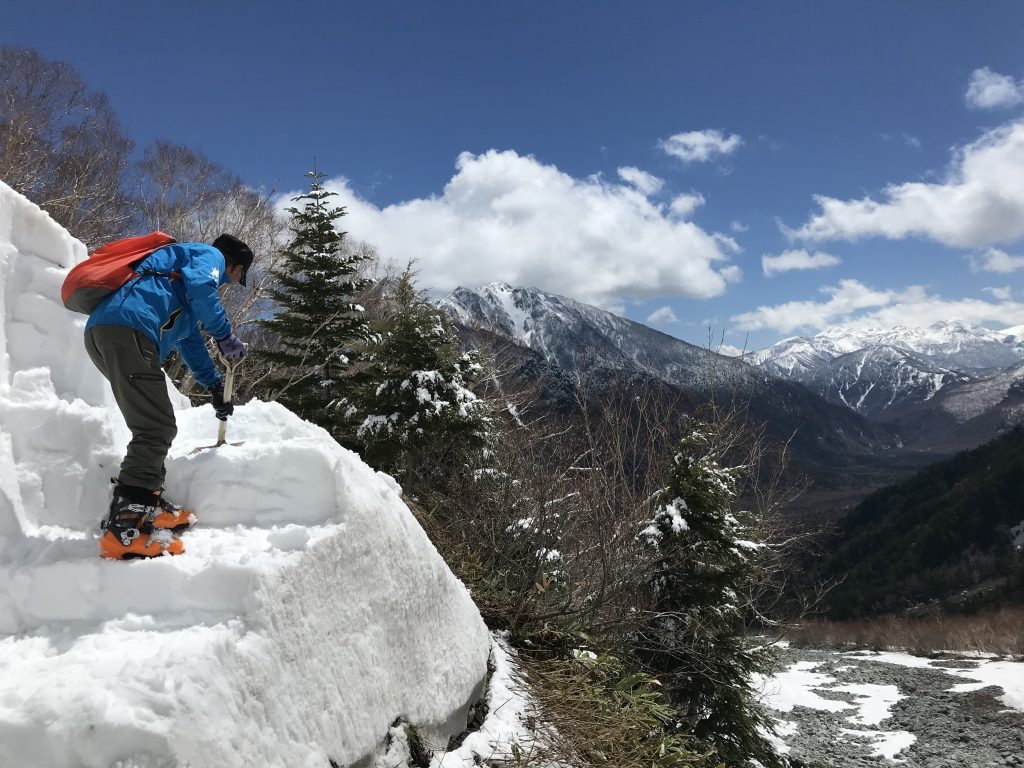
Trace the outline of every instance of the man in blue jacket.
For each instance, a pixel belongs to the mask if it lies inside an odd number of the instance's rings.
[[[109,381],[117,403],[132,434],[117,481],[100,544],[100,556],[116,559],[183,553],[183,544],[171,534],[189,527],[195,516],[163,499],[164,461],[178,429],[161,365],[176,348],[198,383],[208,390],[218,419],[225,420],[233,413],[233,405],[224,401],[222,380],[207,351],[202,332],[212,335],[223,357],[233,361],[245,356],[245,347],[233,332],[217,290],[225,284],[244,284],[254,255],[245,243],[226,233],[209,245],[201,243],[174,243],[154,251],[134,269],[141,276],[129,281],[102,302],[91,314],[85,330],[85,344],[91,360]]]

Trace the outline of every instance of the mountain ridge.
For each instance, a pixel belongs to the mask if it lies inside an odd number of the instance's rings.
[[[997,331],[957,321],[943,321],[924,328],[858,329],[829,328],[811,337],[792,337],[746,356],[748,362],[776,376],[803,383],[830,402],[846,406],[874,420],[898,424],[902,430],[912,424],[910,432],[960,449],[973,446],[1024,420],[1008,400],[1014,389],[1013,381],[1006,381],[1007,375],[1024,361],[1024,326]],[[966,421],[981,418],[974,430],[959,427]],[[984,414],[970,404],[972,398],[992,413]],[[945,408],[929,406],[932,401],[947,404]],[[996,390],[1004,393],[1002,398],[991,397]]]
[[[724,356],[675,338],[644,325],[572,299],[535,288],[514,287],[506,283],[492,283],[477,289],[459,287],[436,303],[465,329],[489,333],[538,357],[599,393],[618,376],[638,376],[677,389],[694,408],[711,400],[725,406],[737,401],[744,404],[753,423],[765,424],[773,441],[789,442],[802,468],[813,467],[812,475],[829,477],[825,484],[846,482],[837,479],[860,461],[881,462],[877,455],[894,448],[900,440],[892,428],[876,425],[846,407],[829,403],[800,384],[779,379],[736,358]]]

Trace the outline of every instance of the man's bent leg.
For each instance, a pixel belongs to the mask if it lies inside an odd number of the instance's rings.
[[[97,325],[87,333],[86,346],[95,364],[109,380],[115,399],[132,434],[118,480],[120,484],[155,491],[161,488],[164,475],[164,461],[177,431],[176,423],[156,345],[143,334],[127,326]]]

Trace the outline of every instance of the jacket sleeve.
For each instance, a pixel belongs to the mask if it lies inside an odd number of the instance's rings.
[[[177,350],[199,384],[208,390],[221,378],[209,355],[202,333],[195,327],[189,335],[178,341],[176,345]]]
[[[218,290],[226,266],[221,252],[211,246],[200,245],[193,248],[188,259],[181,270],[184,286],[195,315],[202,324],[202,328],[216,339],[222,339],[232,332],[231,324],[220,301]],[[204,352],[207,359],[210,357]]]

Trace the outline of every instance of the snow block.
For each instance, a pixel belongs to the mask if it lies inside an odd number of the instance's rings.
[[[99,768],[277,766],[320,768],[354,763],[375,752],[397,718],[413,723],[439,743],[465,728],[467,709],[482,693],[491,640],[468,593],[439,556],[400,496],[397,484],[276,403],[255,402],[238,408],[228,423],[228,446],[192,452],[215,442],[218,424],[210,407],[192,408],[176,393],[179,433],[168,461],[167,496],[194,509],[201,525],[184,535],[186,554],[149,561],[111,562],[98,558],[97,527],[109,501],[110,484],[129,436],[106,384],[87,358],[82,342],[82,322],[59,304],[59,286],[66,272],[86,251],[38,208],[0,182],[0,698],[0,764],[31,768]]]

